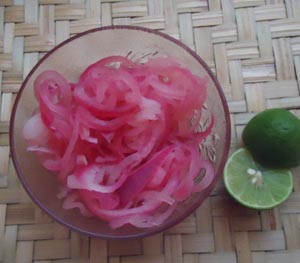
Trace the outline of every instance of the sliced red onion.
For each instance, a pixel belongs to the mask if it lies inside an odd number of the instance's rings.
[[[28,150],[36,153],[45,168],[56,173],[63,188],[58,197],[65,198],[63,206],[66,209],[79,209],[84,216],[92,215],[106,221],[114,229],[128,224],[142,228],[159,226],[169,218],[176,208],[178,203],[187,199],[193,194],[205,190],[212,182],[215,176],[214,168],[210,162],[202,158],[198,145],[210,135],[214,126],[214,117],[206,131],[196,132],[201,116],[201,110],[207,96],[207,79],[196,76],[188,69],[180,65],[174,58],[166,57],[154,58],[143,64],[134,62],[123,56],[112,56],[100,60],[87,68],[81,75],[77,83],[68,83],[64,77],[55,71],[46,71],[39,75],[34,84],[35,93],[40,105],[39,111],[28,120],[23,129],[23,134],[28,144]],[[205,174],[200,179],[201,170],[205,170]]]

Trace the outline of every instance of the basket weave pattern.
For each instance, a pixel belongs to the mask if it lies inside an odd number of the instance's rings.
[[[142,26],[162,31],[182,41],[199,54],[206,62],[217,76],[222,86],[230,107],[232,127],[232,151],[241,146],[241,131],[254,114],[267,108],[278,107],[290,109],[296,116],[300,117],[300,0],[117,0],[0,0],[0,262],[7,263],[89,263],[238,263],[295,263],[300,261],[300,217],[299,168],[293,169],[295,188],[291,197],[280,207],[267,211],[260,212],[241,207],[228,196],[221,181],[197,212],[178,225],[164,233],[143,239],[135,239],[128,241],[108,241],[90,238],[68,230],[54,222],[34,205],[21,186],[14,169],[9,152],[9,123],[13,102],[24,78],[40,58],[56,45],[73,35],[89,29],[101,26],[124,24]]]

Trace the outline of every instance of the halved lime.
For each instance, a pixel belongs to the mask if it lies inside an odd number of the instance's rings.
[[[290,170],[286,169],[269,169],[263,167],[254,161],[249,151],[244,148],[241,148],[232,154],[226,164],[224,171],[224,179],[225,185],[229,193],[240,203],[248,207],[258,209],[269,209],[279,205],[287,199],[291,193],[293,188],[293,178]]]

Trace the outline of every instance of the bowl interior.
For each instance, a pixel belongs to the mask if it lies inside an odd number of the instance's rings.
[[[157,232],[173,225],[189,214],[204,200],[220,177],[228,151],[230,131],[229,126],[229,117],[227,106],[219,85],[211,72],[208,73],[207,68],[201,60],[192,52],[177,41],[172,40],[168,37],[159,33],[144,29],[131,27],[114,27],[89,31],[63,43],[45,56],[32,71],[26,79],[18,96],[13,110],[11,136],[12,155],[19,176],[29,194],[40,207],[57,220],[74,229],[94,236],[105,237],[124,237],[143,236]],[[112,230],[104,223],[97,219],[93,219],[82,217],[76,209],[67,211],[62,208],[62,201],[57,198],[59,187],[54,175],[43,168],[40,164],[35,155],[26,151],[26,143],[22,135],[22,130],[25,123],[31,116],[38,104],[34,96],[33,87],[33,82],[40,73],[46,70],[56,70],[65,76],[70,81],[77,81],[80,74],[87,66],[104,57],[115,55],[121,55],[126,56],[128,53],[131,58],[140,58],[144,56],[158,56],[167,55],[175,57],[183,64],[192,70],[195,74],[208,77],[208,92],[207,107],[209,111],[215,118],[215,124],[214,131],[219,137],[216,145],[214,166],[217,174],[212,184],[206,191],[194,195],[178,207],[175,212],[163,225],[150,229],[138,229],[131,227],[126,227],[116,230]]]

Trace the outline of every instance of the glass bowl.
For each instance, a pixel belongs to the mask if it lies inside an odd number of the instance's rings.
[[[230,140],[230,123],[228,107],[219,82],[206,64],[197,54],[182,43],[165,34],[144,28],[129,26],[112,26],[99,28],[84,32],[73,37],[60,44],[45,55],[31,71],[25,80],[17,96],[13,107],[10,130],[10,139],[12,158],[19,177],[28,194],[38,206],[55,220],[69,228],[91,236],[103,238],[119,238],[142,237],[163,231],[180,222],[194,211],[210,193],[220,178],[228,155]],[[25,123],[32,115],[38,104],[34,96],[33,82],[42,71],[54,69],[61,73],[70,81],[76,81],[86,67],[104,57],[112,55],[127,55],[132,58],[146,58],[150,56],[157,56],[168,55],[176,58],[181,63],[186,66],[196,75],[208,77],[208,96],[206,104],[209,113],[215,116],[214,136],[213,140],[209,140],[201,147],[214,161],[216,176],[210,185],[203,192],[193,195],[187,200],[180,204],[171,216],[163,224],[156,227],[143,229],[126,226],[113,231],[106,223],[94,218],[87,218],[82,216],[77,209],[65,210],[62,206],[62,200],[58,199],[58,184],[53,174],[43,168],[34,154],[26,151],[26,142],[22,135],[22,130]]]

